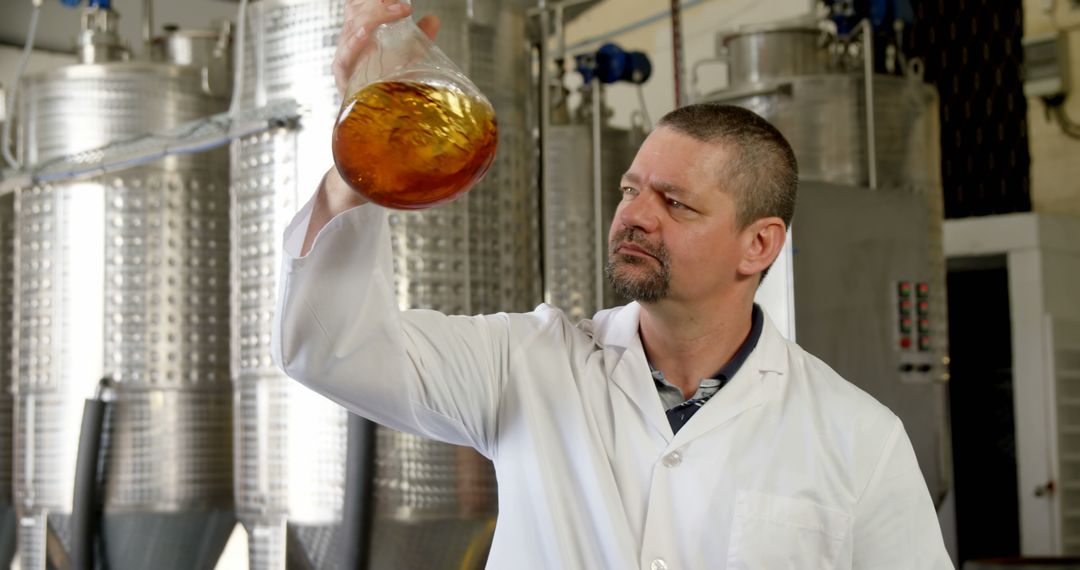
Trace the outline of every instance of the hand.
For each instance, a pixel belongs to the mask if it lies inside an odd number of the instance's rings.
[[[345,21],[339,38],[332,69],[340,96],[345,97],[345,90],[365,47],[369,44],[372,32],[380,25],[402,19],[412,14],[411,6],[395,0],[349,0],[345,10]],[[319,231],[338,214],[367,202],[361,195],[348,186],[335,167],[331,167],[317,190],[313,208],[301,254],[307,256]],[[418,25],[433,41],[440,25],[439,18],[428,16],[418,21]]]
[[[364,49],[368,44],[374,30],[380,25],[402,19],[412,14],[412,6],[395,0],[350,0],[345,9],[345,20],[339,39],[332,68],[336,85],[341,96],[345,96],[344,92]],[[416,23],[433,41],[440,26],[438,18],[434,16],[427,16]]]

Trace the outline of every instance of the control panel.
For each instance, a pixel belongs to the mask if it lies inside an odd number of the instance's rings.
[[[931,286],[927,281],[913,280],[901,280],[896,282],[894,290],[895,324],[895,349],[897,353],[899,372],[910,381],[929,380],[935,364],[932,352],[935,345],[933,315],[931,308]],[[926,378],[919,378],[925,374]]]

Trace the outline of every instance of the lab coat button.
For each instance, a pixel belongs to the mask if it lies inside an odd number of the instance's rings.
[[[651,570],[668,570],[668,565],[663,559],[659,559],[659,558],[652,561],[650,567]]]
[[[675,467],[681,464],[682,458],[680,453],[676,451],[669,454],[663,457],[662,462],[664,466],[671,468]]]

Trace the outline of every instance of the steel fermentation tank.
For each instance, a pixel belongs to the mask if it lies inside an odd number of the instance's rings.
[[[524,2],[489,0],[414,0],[415,13],[437,15],[443,23],[436,43],[492,101],[498,115],[499,145],[494,164],[483,180],[461,199],[446,206],[421,212],[393,212],[390,217],[391,243],[395,250],[395,279],[400,307],[435,309],[451,315],[531,310],[540,300],[536,200],[531,187],[530,140],[527,118],[528,90]],[[489,462],[471,449],[459,448],[380,428],[378,432],[375,487],[377,518],[373,542],[373,568],[483,568],[493,534],[497,503],[494,472]]]
[[[395,281],[401,308],[432,308],[452,315],[530,310],[540,301],[536,201],[531,187],[530,142],[527,118],[528,91],[524,2],[426,0],[413,2],[417,14],[436,14],[443,23],[437,43],[491,100],[496,109],[499,128],[499,146],[494,165],[482,182],[463,198],[447,206],[416,213],[395,212],[390,217],[391,241],[395,251]],[[374,532],[373,567],[482,568],[493,533],[497,504],[494,473],[489,462],[472,450],[434,443],[411,435],[379,429],[377,452],[376,502],[379,519]]]
[[[602,274],[603,266],[597,262],[597,248],[603,248],[605,260],[608,231],[621,197],[618,191],[622,176],[631,164],[643,137],[635,131],[604,126],[601,131],[601,160],[597,163],[594,158],[592,127],[588,124],[553,124],[547,130],[544,157],[546,166],[544,183],[548,199],[544,205],[545,254],[544,277],[546,302],[563,310],[573,322],[590,317],[598,310],[623,304]],[[598,163],[601,169],[602,191],[599,235],[597,225],[594,172]],[[597,276],[603,279],[598,289]]]
[[[24,570],[64,563],[72,544],[70,525],[75,465],[83,403],[103,376],[114,380],[111,418],[105,430],[100,538],[106,564],[113,568],[200,568],[214,565],[234,525],[231,454],[231,398],[228,371],[228,161],[223,150],[172,157],[112,174],[74,181],[56,181],[18,190],[16,197],[16,443],[15,494],[19,517],[19,547]],[[168,61],[96,62],[72,65],[25,79],[20,96],[21,157],[29,166],[224,111],[229,87],[212,81],[225,74],[210,71],[229,59],[227,49],[217,61],[178,65]]]
[[[244,78],[241,104],[246,108],[259,107],[274,99],[292,98],[307,108],[299,129],[284,128],[239,140],[232,144],[231,190],[233,267],[232,272],[232,367],[235,411],[234,450],[237,513],[248,534],[249,567],[254,570],[282,569],[288,567],[335,568],[345,487],[346,414],[343,409],[285,376],[271,360],[271,322],[277,299],[276,287],[282,255],[282,234],[289,221],[314,190],[330,162],[330,135],[339,104],[330,67],[344,14],[344,1],[279,0],[251,2],[245,15]]]
[[[947,339],[937,99],[936,93],[915,74],[905,77],[874,74],[868,86],[862,73],[832,57],[819,29],[767,25],[718,37],[729,64],[729,87],[703,99],[750,108],[776,126],[791,143],[799,163],[800,187],[792,231],[794,252],[794,298],[796,341],[891,409],[902,419],[935,502],[939,505],[951,487],[949,430],[946,417]]]
[[[299,554],[322,568],[336,564],[346,475],[346,416],[343,410],[283,375],[270,361],[270,322],[276,299],[276,279],[282,255],[281,236],[287,223],[312,193],[331,164],[330,135],[339,106],[330,66],[343,18],[343,0],[276,0],[254,2],[248,7],[244,104],[258,107],[275,98],[294,98],[309,109],[299,127],[242,140],[233,145],[234,272],[233,276],[237,491],[238,514],[248,529],[252,568],[280,568]],[[491,99],[498,113],[500,142],[496,161],[484,180],[459,201],[429,211],[412,213],[391,212],[390,221],[399,305],[462,313],[531,309],[539,300],[535,247],[535,207],[531,197],[525,102],[524,8],[515,2],[450,0],[413,2],[417,15],[436,13],[443,22],[437,43]],[[496,509],[494,477],[489,463],[472,450],[436,443],[381,428],[377,428],[375,491],[377,509],[371,551],[371,568],[427,567],[482,567]]]

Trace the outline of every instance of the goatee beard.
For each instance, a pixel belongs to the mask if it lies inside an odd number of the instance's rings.
[[[646,303],[654,303],[667,297],[670,292],[671,271],[669,255],[663,242],[651,244],[644,240],[640,232],[632,228],[625,228],[612,237],[609,243],[608,262],[605,267],[605,275],[615,292],[626,299]],[[640,248],[656,259],[660,267],[652,267],[652,261],[638,256],[615,253],[622,242],[629,242]],[[635,276],[621,270],[624,266],[634,266],[646,272],[645,276]]]

